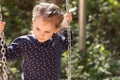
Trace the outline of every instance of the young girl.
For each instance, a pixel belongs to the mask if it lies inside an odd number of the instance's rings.
[[[72,20],[72,16],[69,13],[64,16],[60,8],[54,4],[50,3],[41,3],[37,5],[36,5],[33,10],[33,22],[31,34],[22,36],[19,37],[14,40],[9,47],[6,47],[6,56],[7,60],[14,60],[21,56],[22,60],[23,80],[59,80],[60,78],[60,71],[61,57],[61,53],[65,50],[67,50],[68,43],[67,38],[67,34],[66,29],[64,29],[62,35],[58,34],[59,30],[65,25],[66,25],[66,22],[63,21],[66,19],[67,19],[70,21]],[[0,20],[0,33],[4,30],[5,22],[1,22]],[[64,20],[63,19],[64,17]]]

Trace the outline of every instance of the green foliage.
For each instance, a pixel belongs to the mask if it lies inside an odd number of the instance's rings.
[[[87,50],[86,50],[88,53],[87,59],[89,60],[93,59],[94,59],[95,55],[97,57],[95,58],[96,64],[94,61],[90,61],[92,64],[93,62],[95,66],[96,65],[99,63],[99,65],[101,64],[101,66],[100,66],[96,69],[92,66],[94,68],[88,69],[90,70],[86,72],[88,76],[89,75],[91,76],[86,80],[105,80],[103,79],[117,80],[120,78],[116,76],[119,76],[120,74],[117,70],[119,69],[120,65],[117,63],[119,63],[119,59],[118,59],[120,54],[119,51],[119,46],[118,44],[120,39],[119,38],[120,34],[119,33],[120,19],[119,21],[120,15],[120,10],[119,12],[120,6],[120,2],[117,0],[99,0],[95,1],[89,0],[88,2],[87,13],[87,17],[88,19],[86,29],[86,42]],[[96,49],[98,46],[103,48],[103,51],[101,55],[102,57],[106,59],[102,61],[104,63],[101,63],[101,61],[99,60],[101,51],[101,49]],[[100,72],[99,69],[103,69],[104,72]],[[90,54],[92,54],[92,55],[93,56],[89,59]],[[98,54],[96,55],[93,54],[94,52]],[[85,65],[85,66],[90,67],[89,65]],[[106,64],[108,67],[106,68],[105,66]],[[88,51],[91,49],[93,51]],[[102,66],[102,64],[103,64],[104,66]],[[85,70],[87,70],[86,68]],[[94,74],[95,72],[95,76]],[[112,78],[109,78],[110,77]]]
[[[81,65],[83,68],[81,72],[83,76],[83,79],[86,80],[101,80],[105,78],[103,77],[106,77],[110,75],[111,75],[111,71],[110,73],[108,70],[110,67],[110,63],[109,65],[110,59],[110,55],[111,53],[107,50],[104,48],[106,47],[100,44],[92,44],[85,53],[82,53],[81,56],[82,57],[81,60]]]
[[[120,10],[119,12],[120,6],[119,7],[120,3],[120,2],[119,2],[116,0],[101,0],[95,1],[89,0],[88,9],[87,14],[88,12],[88,19],[87,30],[90,30],[91,33],[91,31],[95,34],[89,33],[92,35],[88,35],[87,39],[91,38],[89,39],[93,38],[92,41],[93,39],[92,43],[95,39],[98,39],[97,42],[98,40],[100,43],[105,43],[106,45],[106,47],[112,51],[116,51],[115,50],[119,51],[118,47],[119,48],[120,47],[116,44],[119,42],[119,38],[118,37],[120,36],[119,29],[120,23],[119,25],[120,21],[119,19],[120,17]],[[108,46],[107,42],[108,43],[111,42]],[[100,42],[100,40],[102,40],[102,42]],[[115,47],[110,47],[113,46]],[[101,37],[102,39],[100,39]],[[98,38],[95,38],[96,37]]]
[[[119,45],[118,45],[120,38],[119,40],[120,34],[119,35],[120,26],[119,28],[120,24],[120,2],[117,0],[98,0],[94,1],[92,0],[88,0],[87,9],[87,17],[86,36],[86,51],[79,51],[78,46],[79,45],[78,40],[79,42],[78,35],[78,27],[77,23],[74,23],[72,24],[74,28],[73,29],[75,32],[75,41],[77,42],[74,46],[72,52],[72,79],[75,80],[118,80],[120,79],[118,76],[120,75],[119,71],[120,67],[120,63],[119,56],[120,55],[119,50]],[[64,53],[62,61],[63,63],[62,67],[63,73],[62,78],[63,76],[65,80],[67,76],[63,74],[66,74],[65,69],[67,72],[67,63],[64,63],[67,62],[66,58],[67,53]],[[78,20],[78,16],[76,14],[75,19],[76,20]],[[76,2],[78,3],[77,0]],[[77,4],[76,6],[78,6]]]
[[[28,1],[24,0],[26,1],[21,0],[23,1],[18,0],[12,1],[14,0],[8,0],[10,1],[4,0],[1,5],[2,5],[3,21],[7,22],[6,23],[5,34],[7,36],[6,39],[9,45],[10,43],[10,42],[18,36],[25,34],[26,34],[30,31],[32,18],[32,14],[30,13],[32,13],[32,9],[34,5],[35,2],[33,1]]]
[[[102,80],[107,77],[112,75],[113,74],[109,71],[110,65],[111,64],[109,64],[111,60],[111,54],[109,50],[106,50],[105,46],[100,44],[93,44],[86,50],[88,51],[80,51],[77,49],[73,49],[72,52],[73,50],[72,59],[72,80]],[[63,55],[62,61],[63,63],[62,68],[63,76],[62,74],[62,79],[66,79],[66,77],[65,73],[67,72],[67,63],[64,62],[67,62],[67,55],[66,51]],[[66,70],[64,70],[65,68]]]

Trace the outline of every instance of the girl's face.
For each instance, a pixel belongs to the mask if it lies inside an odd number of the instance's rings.
[[[40,17],[36,17],[33,23],[33,33],[38,41],[40,42],[44,42],[50,39],[54,33],[58,32],[59,28],[56,28],[54,24],[50,22],[46,21],[45,21],[41,18]]]

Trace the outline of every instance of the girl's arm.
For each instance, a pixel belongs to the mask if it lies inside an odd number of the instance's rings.
[[[22,48],[22,44],[20,42],[21,39],[17,39],[15,40],[11,43],[9,47],[5,44],[4,43],[4,47],[6,51],[5,55],[8,61],[9,60],[16,60],[16,59],[21,57],[22,50],[21,46]],[[2,58],[2,56],[1,52],[0,53],[0,58]],[[0,44],[0,51],[1,51],[2,47],[1,46]],[[1,43],[1,42],[0,41],[0,43]]]
[[[72,14],[70,13],[66,13],[64,16],[64,18],[62,24],[62,30],[61,35],[62,33],[61,37],[62,41],[62,46],[63,50],[67,50],[68,48],[68,43],[69,45],[68,40],[67,28],[71,26],[69,25],[72,20]],[[73,35],[72,31],[70,32],[71,36],[71,43],[73,46]]]
[[[21,52],[21,47],[19,41],[18,43],[19,40],[20,39],[13,41],[11,45],[8,47],[7,46],[5,42],[4,47],[6,51],[6,55],[5,55],[8,61],[9,60],[13,60],[19,57],[17,56],[20,56]],[[5,22],[0,21],[0,35],[1,33],[2,34],[3,31],[5,27]],[[0,58],[1,60],[2,56],[1,52],[0,53]],[[0,39],[0,43],[2,42],[1,41],[2,35],[1,35],[0,36],[1,36]],[[1,50],[2,48],[1,44],[0,46],[0,52]]]

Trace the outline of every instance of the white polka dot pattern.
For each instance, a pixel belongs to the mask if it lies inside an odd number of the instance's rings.
[[[16,38],[11,44],[8,48],[6,46],[7,50],[7,54],[6,55],[7,59],[12,60],[14,60],[20,57],[21,57],[23,61],[22,60],[22,64],[23,74],[24,80],[59,80],[60,76],[60,67],[61,55],[62,51],[67,49],[68,44],[67,39],[67,34],[65,31],[62,37],[60,35],[56,34],[54,34],[52,38],[49,40],[43,43],[41,43],[33,36],[35,35],[27,35]]]

